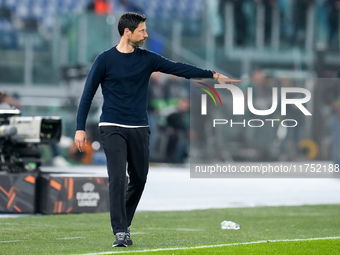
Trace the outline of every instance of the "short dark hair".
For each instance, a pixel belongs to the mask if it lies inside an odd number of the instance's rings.
[[[146,15],[130,12],[123,14],[120,19],[118,25],[118,30],[121,37],[124,33],[124,29],[127,28],[132,32],[137,28],[140,23],[145,22],[146,18]]]

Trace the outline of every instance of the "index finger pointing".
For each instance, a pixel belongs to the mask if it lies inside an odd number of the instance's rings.
[[[231,83],[234,82],[240,82],[241,80],[232,79],[226,78],[220,78],[225,82]]]

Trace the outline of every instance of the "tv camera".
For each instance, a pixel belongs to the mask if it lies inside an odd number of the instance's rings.
[[[28,172],[33,172],[38,171],[41,164],[41,155],[40,144],[50,144],[59,142],[61,135],[61,118],[53,116],[48,117],[36,116],[18,116],[22,113],[17,109],[5,104],[0,104],[0,171],[5,171],[13,173]]]

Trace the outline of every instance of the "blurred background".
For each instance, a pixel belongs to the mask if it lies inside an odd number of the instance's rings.
[[[171,1],[155,0],[0,0],[0,87],[4,94],[0,100],[20,109],[23,116],[61,116],[63,123],[63,135],[60,144],[42,145],[44,164],[64,165],[83,164],[105,164],[105,158],[101,148],[97,125],[101,109],[101,91],[99,90],[93,102],[87,124],[87,131],[92,144],[85,153],[79,154],[73,144],[77,108],[87,74],[96,55],[118,43],[120,38],[117,29],[117,22],[122,13],[132,11],[146,14],[149,38],[146,43],[146,48],[176,61],[181,61],[217,71],[232,77],[253,81],[253,86],[269,79],[275,80],[259,89],[259,100],[272,100],[271,88],[275,82],[283,86],[293,86],[306,87],[312,90],[311,110],[314,117],[296,133],[274,130],[272,135],[278,138],[267,142],[264,138],[260,145],[256,138],[267,134],[241,132],[237,130],[223,138],[223,143],[230,144],[225,160],[236,161],[281,160],[332,160],[339,163],[340,125],[340,85],[338,80],[340,63],[340,0],[175,0]],[[148,109],[151,132],[150,155],[152,162],[185,163],[188,159],[190,130],[189,125],[189,110],[190,80],[154,72],[150,80]],[[314,79],[314,83],[308,86],[310,78]],[[250,84],[240,84],[244,89]],[[270,153],[275,146],[277,153]]]

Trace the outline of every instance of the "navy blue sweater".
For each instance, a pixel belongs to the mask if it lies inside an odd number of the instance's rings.
[[[79,106],[77,117],[77,130],[85,130],[85,125],[88,113],[94,96],[100,83],[101,84],[103,97],[104,99],[100,118],[100,122],[106,122],[125,125],[136,126],[148,126],[147,111],[147,95],[149,79],[152,73],[157,71],[187,78],[212,78],[213,74],[211,70],[206,70],[182,63],[171,61],[157,54],[147,50],[137,48],[131,53],[121,53],[114,47],[99,54],[96,58],[89,72]]]

